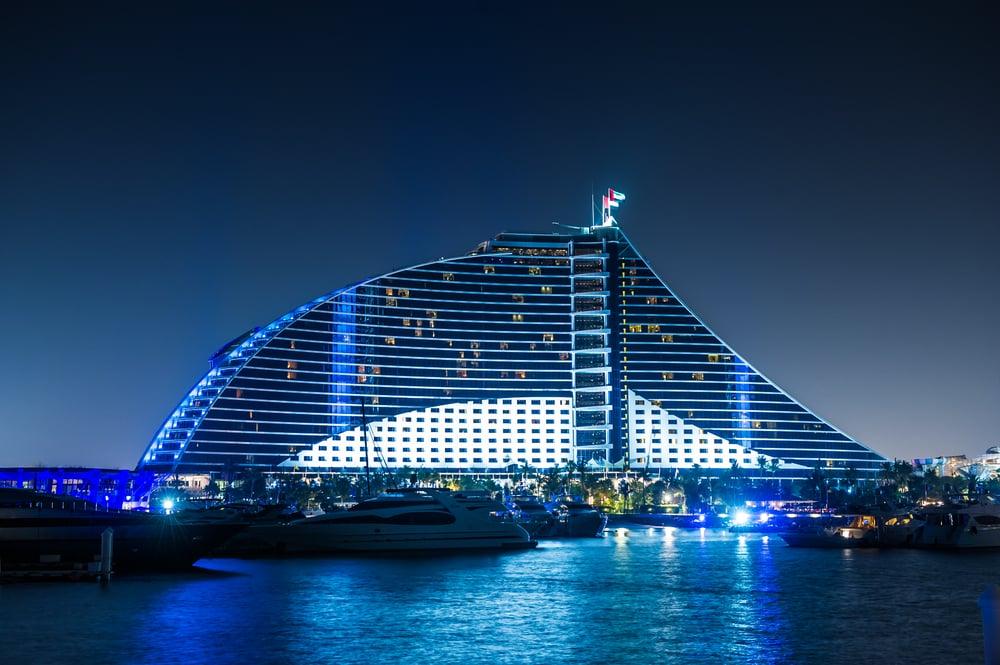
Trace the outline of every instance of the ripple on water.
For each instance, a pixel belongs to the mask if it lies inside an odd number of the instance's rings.
[[[644,664],[653,663],[847,663],[870,660],[913,663],[980,662],[983,639],[976,600],[985,585],[997,582],[999,554],[951,554],[913,551],[809,550],[787,548],[780,539],[710,530],[639,529],[598,539],[544,542],[537,550],[513,554],[404,559],[210,560],[192,574],[117,578],[107,590],[88,584],[14,585],[0,589],[0,641],[4,646],[4,662],[171,663],[434,663],[508,664],[526,662]]]

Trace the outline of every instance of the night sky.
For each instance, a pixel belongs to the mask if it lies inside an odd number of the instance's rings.
[[[1000,5],[989,3],[887,4],[752,3],[679,5],[473,2],[384,4],[298,3],[189,5],[147,3],[1,6],[0,19],[0,465],[64,464],[131,467],[175,404],[208,367],[207,359],[222,343],[327,291],[408,264],[464,253],[501,230],[550,230],[551,222],[590,223],[590,192],[613,186],[629,196],[618,217],[625,231],[675,291],[740,354],[820,416],[889,457],[979,452],[1000,442],[1000,91]]]

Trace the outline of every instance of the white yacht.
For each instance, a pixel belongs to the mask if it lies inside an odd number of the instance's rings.
[[[466,550],[509,550],[534,548],[537,544],[523,528],[504,518],[498,511],[503,505],[440,489],[418,489],[391,492],[360,502],[349,509],[296,520],[283,524],[253,525],[230,544],[226,551],[244,554],[268,555],[318,554],[348,552],[400,552]]]
[[[992,548],[1000,548],[1000,506],[990,503],[978,503],[961,506],[955,506],[929,510],[921,515],[923,523],[914,534],[913,545],[917,547],[953,549]]]

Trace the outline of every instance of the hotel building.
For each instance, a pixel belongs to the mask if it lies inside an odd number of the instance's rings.
[[[211,357],[211,369],[180,401],[145,450],[138,468],[159,473],[197,474],[238,470],[321,472],[360,472],[365,466],[366,443],[371,466],[424,468],[447,473],[505,473],[515,465],[546,469],[584,460],[594,468],[648,470],[700,468],[721,471],[735,465],[756,470],[762,462],[780,468],[780,476],[807,477],[815,466],[873,474],[885,459],[820,418],[775,385],[711,331],[656,274],[613,219],[607,197],[601,223],[552,233],[502,233],[467,254],[393,271],[329,293],[233,340]]]

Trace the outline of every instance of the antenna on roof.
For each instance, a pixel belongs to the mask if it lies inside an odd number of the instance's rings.
[[[602,197],[602,221],[601,226],[607,227],[610,226],[617,226],[617,221],[611,213],[612,208],[618,208],[621,201],[625,200],[626,196],[622,193],[609,188],[607,194]]]

